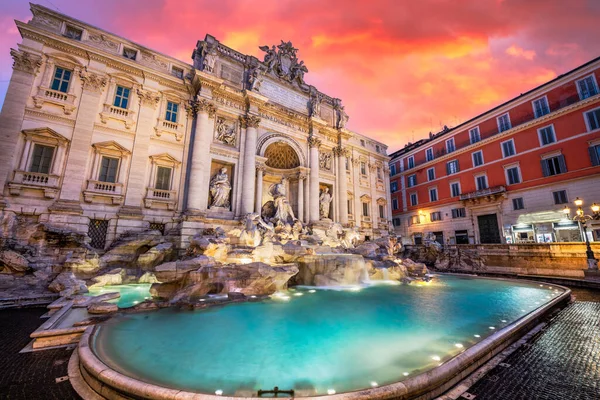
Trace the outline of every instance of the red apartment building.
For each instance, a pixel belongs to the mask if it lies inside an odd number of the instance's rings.
[[[405,147],[391,155],[390,176],[393,225],[397,234],[401,235],[404,243],[420,243],[424,236],[434,234],[438,242],[448,244],[485,243],[524,243],[583,240],[580,226],[566,218],[563,209],[568,206],[574,214],[573,200],[577,197],[583,199],[586,212],[593,202],[600,203],[600,96],[598,86],[600,75],[600,57],[581,66],[451,129],[446,129]],[[600,241],[600,221],[591,221],[588,225],[588,239]]]

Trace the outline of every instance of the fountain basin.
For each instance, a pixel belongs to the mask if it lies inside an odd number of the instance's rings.
[[[370,398],[431,398],[442,393],[528,331],[551,309],[568,300],[570,290],[553,285],[502,280],[445,276],[430,284],[385,286],[346,291],[312,291],[307,289],[280,295],[269,302],[234,305],[207,312],[185,312],[166,310],[146,315],[138,314],[125,316],[86,331],[70,365],[69,374],[76,390],[92,390],[105,398],[200,399],[216,399],[220,397],[256,397],[257,389],[295,389],[295,397]],[[193,349],[193,343],[202,344]]]

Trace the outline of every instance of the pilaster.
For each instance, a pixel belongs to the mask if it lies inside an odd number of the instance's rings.
[[[261,121],[258,116],[250,114],[240,118],[241,126],[246,128],[246,133],[244,155],[242,177],[242,198],[241,205],[242,215],[245,215],[254,211],[255,193],[255,178],[256,156],[257,134],[257,129]]]
[[[346,161],[348,151],[341,146],[334,148],[334,154],[338,159],[338,170],[337,174],[338,188],[338,201],[339,217],[339,221],[343,226],[347,226],[348,222],[348,207],[347,184]]]
[[[319,148],[321,145],[321,140],[313,136],[309,136],[308,143],[310,148],[309,152],[310,166],[310,187],[309,208],[309,218],[311,223],[318,222],[320,218],[319,207]]]

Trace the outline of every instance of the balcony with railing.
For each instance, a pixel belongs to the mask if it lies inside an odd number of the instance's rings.
[[[157,124],[155,127],[156,136],[160,137],[166,133],[175,136],[176,141],[181,141],[184,135],[184,125],[176,122],[172,122],[158,117]]]
[[[47,174],[17,170],[14,174],[12,181],[8,183],[10,195],[20,195],[23,189],[34,189],[43,190],[45,198],[55,198],[59,188],[59,181],[60,177],[57,175]]]
[[[168,210],[174,210],[176,206],[177,200],[177,192],[173,190],[165,190],[148,187],[146,196],[144,199],[145,206],[148,208],[152,208],[158,205],[166,206]]]
[[[110,120],[114,120],[118,121],[123,122],[126,128],[129,129],[135,125],[135,111],[115,106],[111,104],[104,104],[103,110],[100,114],[100,118],[102,123],[106,123]]]
[[[84,200],[87,202],[93,202],[98,199],[109,199],[114,204],[121,204],[124,197],[124,190],[123,184],[119,183],[106,182],[93,180],[88,180],[86,189],[84,192]]]
[[[506,192],[505,186],[497,186],[488,188],[466,193],[460,195],[460,201],[472,201],[477,199],[486,198],[492,200]]]
[[[45,103],[53,104],[63,108],[64,113],[69,116],[76,108],[75,104],[76,96],[72,94],[63,92],[40,86],[37,93],[33,98],[34,102],[34,106],[37,108],[42,108]]]

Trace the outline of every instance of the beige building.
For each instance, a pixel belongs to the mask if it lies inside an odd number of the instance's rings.
[[[272,197],[273,184],[282,183],[295,216],[306,224],[324,219],[359,228],[363,237],[376,237],[388,233],[391,219],[387,146],[345,128],[348,118],[340,99],[332,98],[304,82],[306,68],[290,42],[262,48],[266,53],[263,61],[228,48],[209,35],[195,45],[191,65],[38,5],[32,5],[33,18],[29,23],[16,22],[23,41],[11,51],[14,61],[13,72],[0,118],[0,186],[4,188],[1,201],[4,220],[17,217],[30,221],[46,222],[90,234],[94,247],[103,248],[123,232],[152,228],[164,231],[179,229],[183,243],[200,228],[214,226],[234,228],[247,213],[264,211]],[[331,200],[319,201],[325,191]]]

